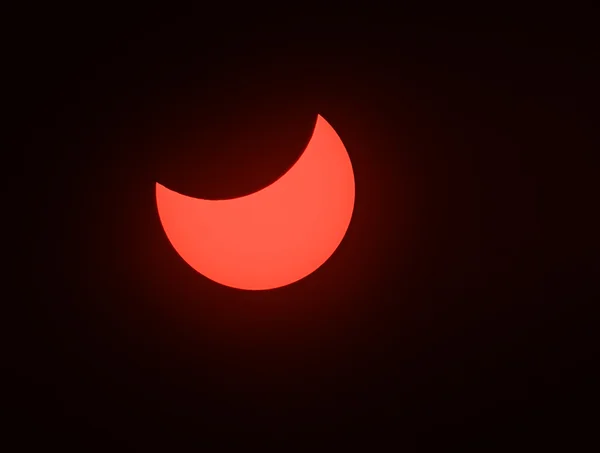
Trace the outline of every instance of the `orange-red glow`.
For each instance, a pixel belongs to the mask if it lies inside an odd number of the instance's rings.
[[[225,200],[208,200],[192,198],[173,191],[157,183],[156,194],[159,215],[166,234],[176,251],[195,270],[214,281],[230,287],[251,290],[264,290],[288,285],[307,276],[321,266],[334,252],[344,237],[352,217],[355,195],[353,168],[345,148],[336,131],[319,115],[313,135],[303,154],[293,167],[274,183],[259,191],[243,197]]]

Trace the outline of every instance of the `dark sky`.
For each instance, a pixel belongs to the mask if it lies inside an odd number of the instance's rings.
[[[15,17],[7,42],[9,153],[3,167],[9,183],[5,216],[11,222],[4,240],[15,253],[16,291],[8,291],[8,361],[11,430],[24,440],[91,445],[104,441],[131,450],[176,439],[181,442],[283,435],[292,441],[329,433],[343,440],[390,438],[411,451],[413,444],[476,438],[492,444],[521,437],[553,445],[555,435],[570,439],[593,426],[589,395],[594,348],[592,306],[597,267],[597,167],[592,166],[598,54],[589,23],[559,14],[552,19],[470,20],[442,14],[421,20],[387,14],[332,16],[310,14],[279,20],[243,14],[235,20],[209,14],[73,13],[52,9]],[[246,292],[220,286],[193,271],[168,244],[156,212],[154,182],[198,198],[229,198],[251,193],[273,182],[296,161],[309,139],[318,113],[323,115],[343,139],[355,169],[356,209],[346,237],[329,261],[310,276],[290,286],[263,292]]]

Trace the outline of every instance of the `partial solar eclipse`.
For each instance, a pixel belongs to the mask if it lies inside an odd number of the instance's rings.
[[[267,290],[291,284],[309,275],[326,262],[340,244],[349,226],[354,208],[355,186],[352,164],[342,141],[330,124],[319,115],[310,141],[302,155],[288,171],[270,186],[246,196],[224,200],[204,200],[183,195],[156,183],[156,198],[159,216],[167,237],[178,254],[197,272],[222,285],[245,290]]]

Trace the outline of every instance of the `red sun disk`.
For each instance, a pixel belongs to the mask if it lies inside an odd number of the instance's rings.
[[[270,186],[247,196],[225,200],[206,200],[187,197],[156,183],[156,193],[159,216],[168,238],[175,249],[192,268],[213,281],[235,288],[251,290],[269,289],[287,285],[305,277],[322,265],[338,247],[346,232],[352,216],[355,194],[353,169],[344,145],[335,130],[319,115],[313,135],[304,152],[292,168]]]

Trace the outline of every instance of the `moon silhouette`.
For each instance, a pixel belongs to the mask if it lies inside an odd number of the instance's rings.
[[[250,195],[226,200],[204,200],[183,195],[156,183],[156,198],[159,216],[166,235],[177,253],[197,272],[222,285],[245,290],[265,290],[288,285],[309,275],[329,259],[341,242],[349,226],[354,208],[355,188],[353,168],[348,154],[338,134],[322,116],[318,115],[313,134],[305,150],[295,164],[282,176],[272,184]]]

